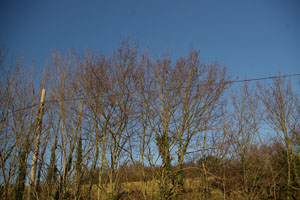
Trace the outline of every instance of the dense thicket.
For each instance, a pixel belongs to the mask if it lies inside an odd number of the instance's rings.
[[[255,84],[247,82],[234,84],[225,69],[217,63],[207,64],[200,63],[197,51],[191,50],[187,56],[174,61],[166,54],[159,58],[155,58],[124,41],[111,57],[101,55],[54,52],[48,62],[42,76],[38,77],[23,64],[22,59],[18,59],[14,66],[8,66],[5,61],[5,50],[1,49],[0,61],[1,67],[0,120],[0,166],[1,172],[0,199],[197,199],[297,199],[300,195],[300,111],[299,85],[283,77]],[[45,102],[41,104],[39,100],[44,87],[46,92]],[[31,162],[35,156],[37,162]]]

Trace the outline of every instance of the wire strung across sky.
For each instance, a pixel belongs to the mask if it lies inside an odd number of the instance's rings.
[[[279,78],[284,78],[291,77],[300,76],[300,72],[296,74],[280,75],[276,76],[260,77],[261,78],[244,79],[238,80],[228,81],[217,83],[205,84],[201,84],[190,86],[191,87],[197,87],[213,85],[224,84],[232,84],[246,82],[250,82],[257,81],[274,79]],[[113,95],[96,95],[92,97],[91,96],[87,97],[78,97],[66,99],[62,99],[50,100],[43,102],[49,104],[51,103],[66,102],[72,101],[85,100],[97,97],[106,97],[117,96],[117,94]],[[38,105],[40,105],[36,103],[29,106],[19,109],[8,112],[8,114],[11,114],[16,112],[20,112],[25,110],[30,109]]]
[[[258,78],[247,79],[232,81],[226,82],[229,83],[238,83],[245,82],[258,81],[271,79],[280,78],[285,78],[289,77],[300,76],[300,73],[296,74],[282,75],[277,76],[273,76]]]

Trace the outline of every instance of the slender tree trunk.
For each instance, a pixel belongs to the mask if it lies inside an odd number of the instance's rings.
[[[76,157],[75,170],[75,200],[80,199],[80,191],[82,172],[82,166],[81,168],[82,162],[82,146],[81,129],[81,124],[82,112],[83,108],[82,107],[82,103],[80,103],[80,112],[78,118],[78,123],[76,132],[78,132],[77,141]]]
[[[99,169],[98,182],[98,194],[97,194],[98,196],[98,200],[102,199],[101,191],[103,190],[102,185],[103,187],[102,178],[104,166],[106,149],[105,145],[106,141],[106,133],[104,133],[103,136],[101,146],[101,161]],[[97,128],[98,132],[97,134],[100,134],[98,129]]]
[[[53,185],[55,189],[54,183],[55,185],[56,183],[56,173],[57,169],[56,164],[56,152],[55,152],[57,148],[58,132],[58,130],[57,131],[55,134],[55,137],[53,145],[51,149],[50,163],[49,166],[47,174],[47,182],[48,192],[48,198],[53,198]],[[59,124],[60,121],[60,119],[58,120],[59,122],[57,123]],[[59,125],[58,125],[58,128],[59,130]]]
[[[290,200],[291,196],[291,191],[290,193],[291,187],[291,169],[290,154],[291,154],[290,151],[290,144],[288,140],[287,142],[287,148],[286,152],[287,160],[287,200]]]
[[[24,146],[22,150],[19,162],[19,166],[17,182],[16,199],[18,200],[22,200],[23,198],[24,191],[25,187],[26,176],[27,166],[27,158],[29,153],[30,147],[30,142],[29,135],[27,135],[25,139]]]
[[[87,192],[87,199],[90,200],[91,198],[91,194],[93,186],[93,179],[92,175],[94,175],[95,169],[96,171],[96,167],[98,160],[99,156],[99,152],[98,141],[96,141],[95,146],[96,146],[95,159],[93,161],[92,166],[90,170],[92,173],[90,176],[89,186]],[[100,174],[100,171],[99,172]]]

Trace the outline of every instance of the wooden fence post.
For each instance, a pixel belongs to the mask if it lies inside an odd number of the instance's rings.
[[[34,146],[33,156],[29,182],[30,186],[29,185],[28,200],[34,199],[33,198],[33,193],[35,190],[35,183],[36,171],[38,155],[39,151],[40,139],[42,128],[42,120],[44,112],[45,93],[45,89],[42,89],[41,99],[40,106],[37,116],[36,132],[36,136]]]

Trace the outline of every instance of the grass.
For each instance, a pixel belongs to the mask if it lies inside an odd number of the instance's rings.
[[[159,183],[156,179],[155,181],[149,181],[144,183],[140,182],[130,182],[122,183],[121,186],[122,189],[118,192],[123,195],[121,195],[121,199],[144,199],[142,192],[143,190],[143,184],[146,184],[144,185],[145,187],[146,193],[149,199],[153,199],[154,200],[159,199]],[[195,179],[190,178],[185,180],[185,193],[176,198],[179,199],[201,199],[218,200],[222,200],[223,198],[223,194],[221,190],[215,189],[211,189],[209,195],[204,197],[204,195],[199,189],[201,185],[201,180],[199,179],[193,178]],[[97,193],[98,187],[94,184],[92,191],[92,195],[93,199],[97,199]],[[240,199],[238,193],[236,195],[234,194],[232,199]],[[103,196],[105,196],[104,193]]]

